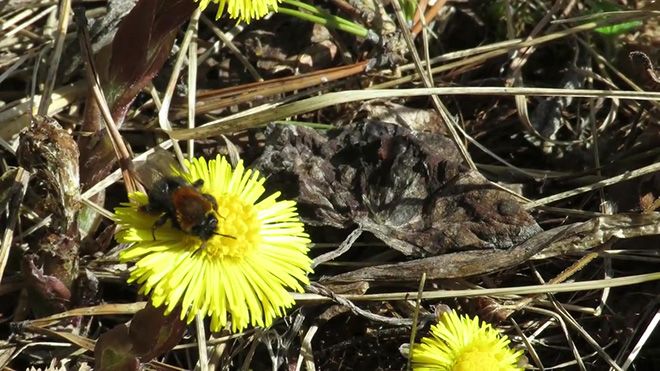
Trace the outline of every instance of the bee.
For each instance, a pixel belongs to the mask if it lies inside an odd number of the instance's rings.
[[[152,236],[155,241],[155,231],[161,227],[169,220],[174,227],[184,232],[199,238],[204,242],[216,235],[233,238],[233,236],[217,233],[220,216],[217,211],[218,206],[214,197],[201,191],[204,182],[201,178],[192,183],[176,173],[182,174],[186,172],[166,150],[157,150],[142,164],[135,170],[140,181],[147,189],[148,203],[141,207],[140,211],[153,215],[160,215],[152,227]]]

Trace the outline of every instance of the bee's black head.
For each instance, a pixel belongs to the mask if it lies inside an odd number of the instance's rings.
[[[218,220],[214,212],[208,212],[202,222],[192,228],[191,232],[203,240],[207,240],[211,238],[215,234],[217,234],[217,230]]]

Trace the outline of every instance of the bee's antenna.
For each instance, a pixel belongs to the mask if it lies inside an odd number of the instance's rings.
[[[236,240],[236,237],[229,235],[219,233],[215,232],[213,232],[213,234],[224,237],[229,238]]]

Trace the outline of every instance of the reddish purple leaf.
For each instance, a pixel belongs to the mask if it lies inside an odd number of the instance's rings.
[[[182,338],[186,325],[179,318],[179,312],[176,311],[167,316],[164,315],[163,308],[155,308],[149,304],[143,309],[136,313],[130,326],[129,333],[131,340],[134,345],[134,352],[139,357],[142,362],[146,362],[172,349]]]
[[[142,88],[148,84],[158,72],[168,57],[179,27],[190,17],[197,5],[193,0],[140,0],[127,16],[121,22],[113,42],[108,84],[105,88],[107,96],[111,103],[114,118],[121,122],[128,107]]]
[[[133,353],[133,347],[128,334],[128,329],[126,325],[121,324],[101,335],[96,343],[94,350],[95,360],[95,370],[112,371],[127,371],[138,370],[140,363]]]

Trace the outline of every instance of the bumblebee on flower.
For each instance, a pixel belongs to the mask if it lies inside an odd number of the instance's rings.
[[[239,331],[249,326],[268,326],[295,303],[287,289],[301,293],[309,282],[307,275],[312,272],[311,261],[307,255],[310,241],[299,218],[294,201],[278,200],[279,192],[263,198],[265,179],[256,171],[245,169],[241,160],[234,170],[223,156],[207,161],[200,157],[187,164],[188,170],[174,174],[179,181],[169,185],[189,197],[181,197],[181,208],[202,207],[203,234],[194,232],[195,224],[173,212],[153,213],[154,205],[159,205],[153,196],[138,192],[129,195],[130,202],[116,209],[115,217],[120,229],[116,235],[117,241],[133,244],[119,255],[123,262],[136,261],[128,281],[140,284],[140,293],[150,295],[150,300],[155,307],[165,306],[167,314],[180,306],[182,318],[189,322],[198,314],[211,316],[211,330],[218,331],[227,324],[230,314],[232,331]],[[207,206],[194,206],[190,201],[200,200],[195,191],[208,200]],[[161,204],[156,210],[167,211]]]

